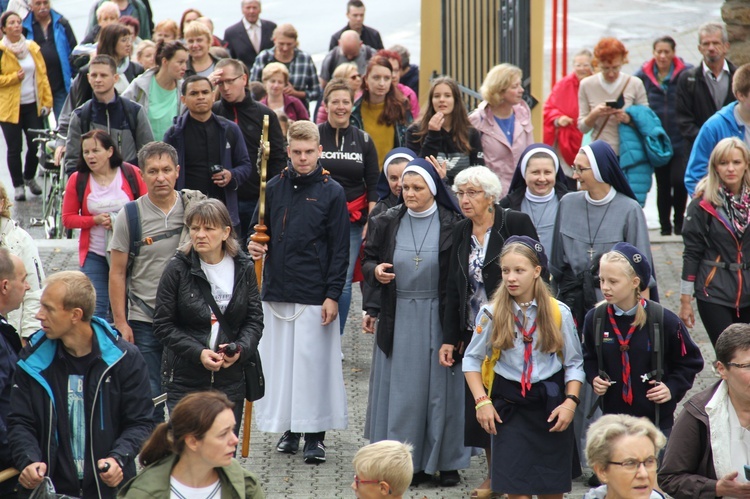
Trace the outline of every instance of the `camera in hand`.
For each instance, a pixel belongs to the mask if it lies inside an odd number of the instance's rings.
[[[212,165],[211,164],[210,169],[211,176],[222,172],[224,168],[220,165]]]
[[[238,345],[236,343],[232,342],[219,349],[216,353],[223,353],[225,357],[230,358],[234,357],[238,353],[239,349]]]

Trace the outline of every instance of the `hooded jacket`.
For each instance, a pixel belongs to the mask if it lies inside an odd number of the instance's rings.
[[[137,477],[126,483],[120,491],[117,497],[132,499],[171,499],[170,480],[171,471],[179,458],[174,454],[164,458],[145,468]],[[242,467],[238,461],[233,459],[229,466],[216,468],[221,484],[221,495],[219,499],[265,499],[265,495],[256,476]]]
[[[9,441],[15,467],[21,471],[34,462],[47,462],[47,475],[51,477],[58,492],[90,498],[115,498],[116,489],[103,484],[94,468],[97,461],[107,457],[118,457],[124,464],[124,481],[135,476],[135,458],[153,428],[153,406],[145,361],[136,346],[126,341],[102,319],[93,316],[90,324],[93,330],[92,349],[95,357],[84,378],[84,397],[86,428],[84,473],[81,491],[77,478],[71,478],[70,470],[76,470],[71,456],[59,456],[58,414],[59,406],[67,403],[67,393],[63,393],[60,381],[67,377],[62,342],[48,338],[42,330],[38,331],[21,352],[11,393],[11,411],[8,417]],[[56,468],[61,460],[65,469]]]
[[[131,81],[127,89],[123,92],[122,97],[126,98],[141,105],[144,109],[147,115],[149,107],[149,93],[151,84],[160,67],[156,67],[147,70],[142,74]],[[183,80],[178,80],[176,86],[178,97],[179,108],[176,112],[176,116],[181,114],[185,111],[185,107],[180,98],[182,96],[181,89]],[[156,140],[162,140],[159,136]]]
[[[247,181],[251,174],[252,168],[245,143],[239,128],[235,123],[212,113],[211,118],[220,126],[219,137],[219,142],[216,146],[221,148],[222,153],[222,167],[232,172],[232,179],[224,188],[225,203],[230,214],[233,226],[240,225],[237,198],[237,191],[240,186]],[[185,186],[185,171],[187,163],[185,152],[184,132],[190,113],[185,113],[177,118],[176,122],[165,134],[164,141],[176,149],[178,156],[178,164],[181,166],[175,189],[182,190]]]
[[[203,270],[197,253],[193,249],[187,254],[179,250],[164,270],[157,290],[154,323],[154,335],[164,346],[164,369],[167,391],[178,394],[177,399],[194,391],[216,389],[225,393],[233,402],[243,401],[245,396],[243,367],[250,354],[256,353],[263,329],[263,313],[260,304],[253,261],[241,250],[234,258],[234,287],[231,298],[223,314],[232,331],[220,330],[217,344],[235,342],[241,349],[239,360],[229,367],[214,373],[204,368],[200,359],[201,352],[207,348],[211,332],[212,310],[204,299],[199,284],[200,279],[210,286]]]
[[[708,174],[708,163],[711,153],[718,142],[726,137],[736,137],[743,141],[745,137],[745,125],[735,118],[734,112],[737,102],[732,102],[724,107],[709,118],[701,128],[693,144],[685,173],[685,186],[690,197],[694,195],[698,182]]]
[[[62,76],[65,87],[66,93],[70,91],[71,82],[73,75],[70,59],[71,54],[76,41],[72,30],[67,20],[55,10],[50,10],[50,14],[56,51],[60,62],[62,72]],[[33,13],[29,13],[23,21],[23,27],[25,31],[26,40],[34,41],[34,35],[33,24],[35,21]],[[68,36],[68,30],[73,38],[71,40]]]
[[[350,229],[344,189],[319,164],[316,169],[307,175],[300,175],[290,165],[268,182],[266,194],[266,211],[264,220],[270,240],[265,261],[262,295],[262,301],[305,304],[319,306],[328,298],[338,302],[345,283],[349,257],[349,233]],[[255,211],[252,224],[257,223],[258,211]]]

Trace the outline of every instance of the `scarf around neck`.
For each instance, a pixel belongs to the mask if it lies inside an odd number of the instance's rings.
[[[750,189],[745,186],[739,196],[734,196],[730,190],[726,186],[722,185],[720,191],[721,196],[723,200],[723,206],[727,214],[731,226],[736,232],[741,238],[750,222]]]
[[[3,35],[2,42],[10,52],[11,52],[20,60],[25,58],[29,53],[28,44],[26,39],[22,34],[18,41],[14,43],[9,40],[7,36]]]

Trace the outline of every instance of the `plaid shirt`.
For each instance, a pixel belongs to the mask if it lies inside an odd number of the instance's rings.
[[[321,95],[321,90],[315,65],[310,55],[295,48],[294,51],[294,57],[290,63],[282,63],[289,69],[289,81],[296,91],[304,91],[306,95],[305,99],[307,102],[319,99]],[[254,81],[262,81],[262,71],[265,66],[272,62],[278,62],[274,56],[275,48],[273,47],[268,49],[263,50],[256,58],[250,73],[250,79]]]

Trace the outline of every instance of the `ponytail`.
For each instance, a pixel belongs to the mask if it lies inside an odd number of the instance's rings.
[[[142,466],[147,466],[173,453],[173,445],[172,438],[169,434],[170,430],[168,423],[161,423],[155,429],[145,444],[140,454],[139,459]]]

